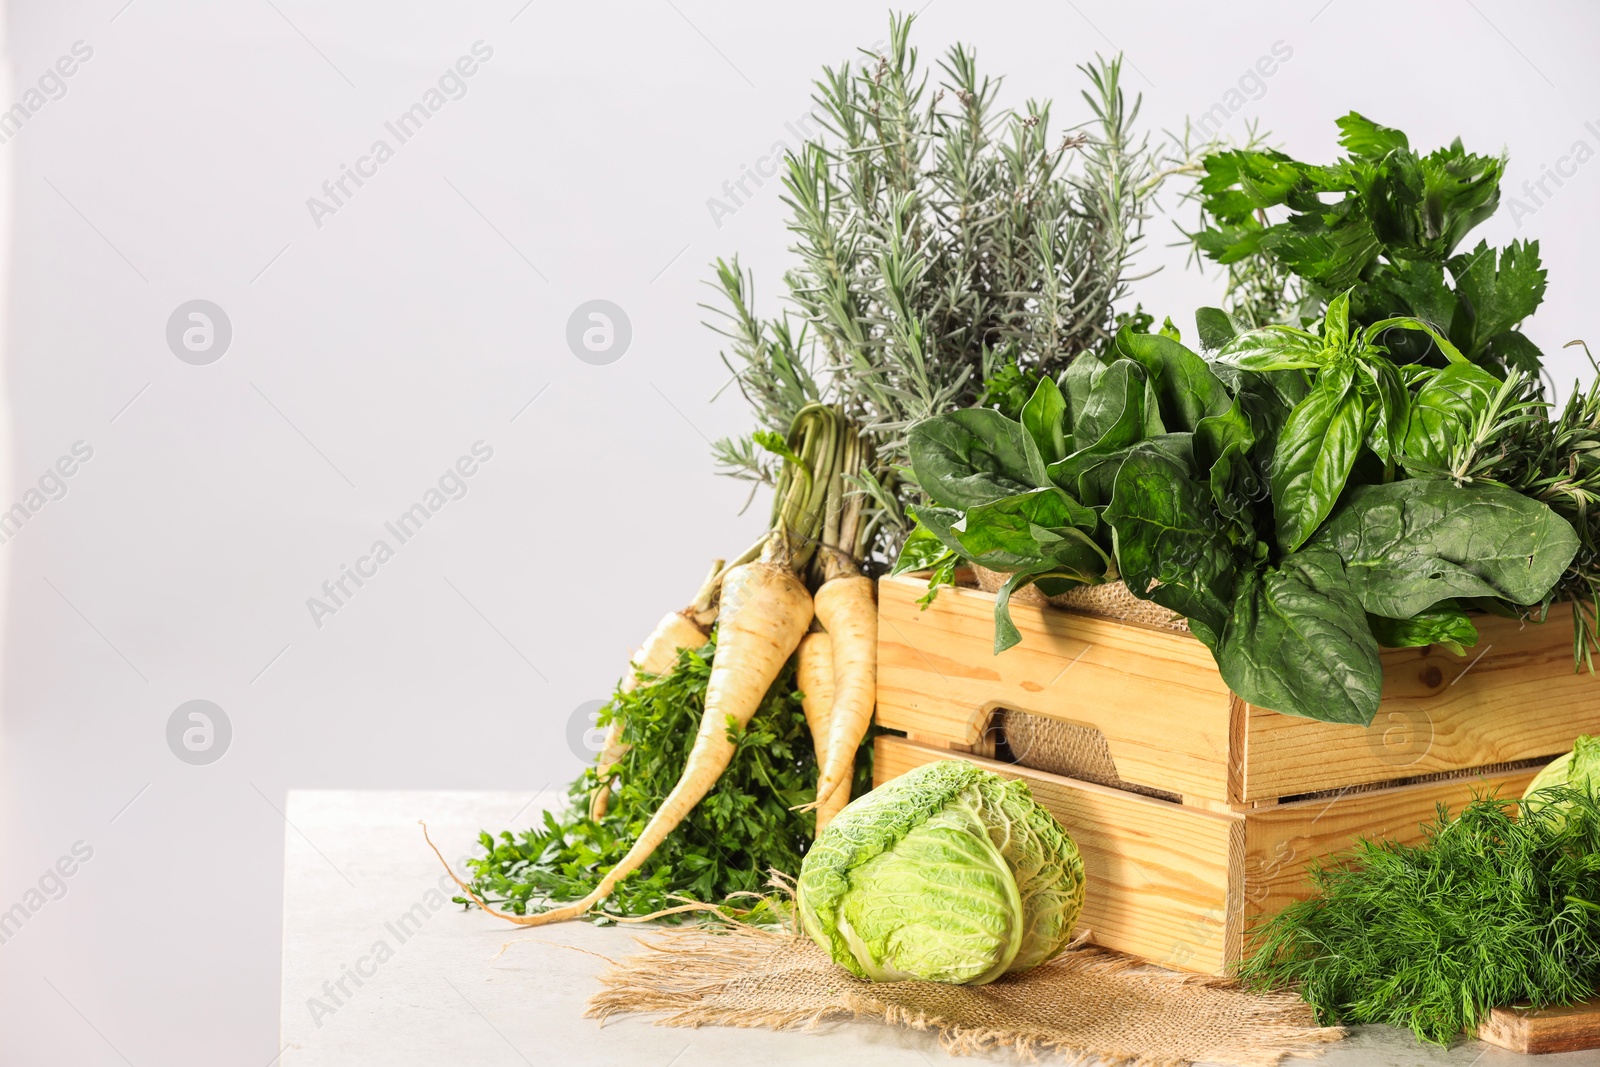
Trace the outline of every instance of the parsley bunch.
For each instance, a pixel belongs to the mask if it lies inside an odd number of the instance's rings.
[[[1547,284],[1536,241],[1516,242],[1498,251],[1481,241],[1469,251],[1456,252],[1468,232],[1496,211],[1506,159],[1468,153],[1459,141],[1424,155],[1412,149],[1405,134],[1352,112],[1337,121],[1347,156],[1325,166],[1300,162],[1279,151],[1250,147],[1208,154],[1198,192],[1204,225],[1191,236],[1198,251],[1229,269],[1229,310],[1251,326],[1271,321],[1313,322],[1333,296],[1353,286],[1351,324],[1364,326],[1394,316],[1413,316],[1434,325],[1470,360],[1502,374],[1513,368],[1537,375],[1542,353],[1517,327],[1541,304]],[[1396,363],[1443,362],[1438,349],[1423,335],[1396,338],[1392,353]]]
[[[818,768],[790,663],[775,681],[747,728],[729,727],[737,749],[719,782],[636,874],[623,881],[594,917],[643,915],[682,903],[677,897],[718,904],[737,892],[763,892],[771,869],[795,875],[814,835],[815,813],[790,810],[813,800]],[[517,914],[535,913],[550,904],[583,898],[623,856],[679,778],[700,723],[715,645],[715,634],[703,648],[681,651],[675,670],[628,693],[618,692],[598,719],[602,728],[620,714],[626,725],[624,739],[631,747],[621,764],[621,783],[605,817],[597,823],[588,818],[588,797],[597,784],[594,768],[587,769],[569,787],[570,804],[563,812],[545,811],[542,823],[519,833],[479,834],[485,856],[468,861],[474,891],[492,906]],[[871,787],[871,736],[857,759],[856,793]]]
[[[1584,1000],[1600,988],[1600,796],[1571,789],[1551,789],[1548,804],[1533,811],[1525,801],[1476,798],[1452,821],[1443,809],[1421,844],[1410,846],[1388,841],[1361,841],[1349,855],[1314,868],[1310,875],[1319,895],[1286,908],[1255,931],[1255,953],[1241,969],[1241,978],[1256,988],[1298,987],[1323,1024],[1380,1023],[1410,1028],[1419,1039],[1444,1044],[1481,1021],[1497,1005],[1526,1004],[1541,1008]]]

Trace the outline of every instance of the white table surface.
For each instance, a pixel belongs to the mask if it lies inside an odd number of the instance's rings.
[[[582,1015],[603,961],[576,948],[616,957],[632,952],[634,931],[573,922],[527,931],[447,902],[435,911],[442,869],[424,843],[416,820],[426,819],[436,842],[452,862],[477,853],[477,831],[529,826],[558,795],[485,792],[385,792],[293,791],[288,797],[280,1062],[287,1067],[515,1067],[522,1064],[759,1065],[1017,1063],[1009,1054],[953,1059],[941,1051],[934,1036],[866,1022],[839,1022],[806,1033],[724,1028],[683,1029],[656,1026],[642,1016],[614,1019],[603,1027]],[[1600,1052],[1545,1056],[1535,1061],[1473,1041],[1445,1050],[1418,1046],[1406,1032],[1371,1026],[1329,1049],[1319,1062],[1327,1067],[1445,1065],[1568,1067],[1600,1065]],[[520,938],[539,938],[512,945],[497,959],[492,958],[503,943]],[[404,928],[395,924],[410,910],[415,916]],[[393,954],[380,962],[379,941]]]

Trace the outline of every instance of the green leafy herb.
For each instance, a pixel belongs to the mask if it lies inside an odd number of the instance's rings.
[[[719,904],[737,892],[762,892],[772,869],[795,875],[814,833],[814,815],[790,809],[813,799],[818,769],[790,665],[774,683],[749,725],[736,734],[736,750],[729,767],[710,793],[656,851],[640,871],[622,882],[595,917],[645,915],[680,903],[678,897]],[[715,645],[714,637],[704,648],[681,651],[675,670],[628,693],[618,693],[599,718],[602,728],[617,714],[625,723],[624,741],[631,746],[623,761],[621,784],[604,817],[597,823],[588,818],[588,798],[597,783],[592,767],[569,787],[570,807],[564,812],[545,812],[542,823],[519,833],[480,834],[485,856],[470,861],[474,891],[492,905],[520,915],[551,903],[582,899],[628,851],[646,822],[677,782],[698,728]],[[857,756],[856,792],[871,788],[871,740]]]
[[[714,327],[729,343],[724,359],[764,428],[783,433],[801,407],[820,399],[837,405],[871,440],[877,460],[858,479],[865,516],[857,556],[891,560],[909,531],[906,508],[923,500],[916,484],[900,475],[910,463],[906,430],[918,419],[956,409],[989,406],[1016,417],[1042,378],[1054,378],[1079,355],[1103,352],[1121,320],[1148,329],[1150,316],[1118,316],[1113,305],[1126,295],[1151,201],[1167,177],[1192,167],[1187,159],[1160,166],[1147,138],[1136,131],[1140,101],[1124,93],[1120,58],[1082,65],[1084,114],[1062,124],[1048,100],[1003,106],[1000,79],[983,73],[973,49],[957,44],[930,66],[911,43],[914,16],[892,16],[882,52],[865,50],[850,64],[824,69],[813,94],[823,132],[785,157],[780,180],[797,262],[783,274],[783,309],[771,320],[756,314],[752,280],[736,261],[716,263]],[[716,442],[715,455],[725,473],[770,484],[776,471],[769,457],[747,437]]]
[[[1310,877],[1318,895],[1290,905],[1253,932],[1253,952],[1240,976],[1254,988],[1297,988],[1324,1024],[1381,1023],[1409,1028],[1420,1039],[1446,1045],[1481,1022],[1492,1007],[1522,1003],[1540,1009],[1587,999],[1600,984],[1600,799],[1593,793],[1564,788],[1549,794],[1562,803],[1545,807],[1495,799],[1475,799],[1452,821],[1443,809],[1420,845],[1365,840],[1347,855],[1313,866]]]
[[[1217,660],[1224,680],[1233,691],[1253,705],[1306,715],[1324,721],[1369,725],[1378,709],[1382,678],[1378,647],[1361,605],[1345,577],[1340,559],[1331,552],[1309,548],[1288,556],[1279,567],[1247,574],[1235,599]]]
[[[1440,480],[1413,480],[1357,488],[1339,514],[1318,534],[1315,544],[1332,549],[1342,558],[1353,589],[1367,612],[1404,619],[1453,597],[1499,597],[1520,606],[1539,602],[1563,574],[1579,546],[1573,527],[1545,505],[1506,488],[1490,485],[1459,487]]]
[[[1368,621],[1375,638],[1381,647],[1392,648],[1422,647],[1437,644],[1459,655],[1465,655],[1466,649],[1476,644],[1479,635],[1475,625],[1466,612],[1447,600],[1407,619],[1397,619],[1369,614]]]
[[[1310,322],[1340,294],[1355,286],[1348,312],[1352,327],[1369,325],[1398,313],[1428,321],[1470,361],[1498,370],[1538,371],[1540,351],[1517,328],[1542,302],[1546,284],[1536,242],[1513,242],[1498,253],[1483,242],[1468,252],[1454,252],[1469,231],[1496,211],[1505,159],[1467,153],[1460,141],[1425,155],[1413,150],[1406,135],[1353,112],[1338,120],[1345,157],[1328,166],[1309,164],[1257,145],[1207,154],[1197,192],[1203,224],[1192,236],[1196,250],[1230,271],[1230,310],[1252,326],[1272,321]],[[1441,362],[1445,355],[1435,339],[1426,335],[1396,338],[1392,354],[1398,363]],[[1212,315],[1201,334],[1206,346],[1223,334],[1223,321]]]

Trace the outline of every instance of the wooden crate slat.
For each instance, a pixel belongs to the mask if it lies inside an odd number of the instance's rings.
[[[1253,805],[1295,795],[1558,755],[1581,733],[1600,733],[1600,679],[1571,669],[1570,605],[1558,605],[1543,625],[1480,615],[1480,642],[1463,658],[1435,648],[1385,651],[1384,702],[1371,728],[1317,722],[1248,706],[1229,692],[1205,647],[1189,635],[1066,612],[1043,605],[1014,604],[1012,612],[1023,642],[999,656],[992,655],[994,595],[971,589],[943,589],[926,612],[915,602],[926,590],[924,578],[905,576],[880,582],[878,721],[935,744],[985,747],[985,728],[995,707],[1009,708],[1100,730],[1123,781],[1176,793],[1195,806]]]
[[[993,708],[1006,707],[1100,729],[1124,781],[1217,800],[1228,799],[1229,694],[1204,646],[1187,636],[1025,604],[1013,605],[1012,613],[1023,642],[998,656],[992,654],[993,596],[976,590],[942,588],[932,608],[924,612],[915,601],[927,590],[923,579],[904,577],[880,581],[878,721],[883,725],[947,743],[973,745],[980,739]]]
[[[1247,711],[1241,802],[1535,758],[1551,758],[1570,749],[1573,737],[1600,731],[1600,679],[1572,669],[1570,604],[1553,606],[1547,623],[1527,623],[1491,616],[1476,618],[1481,640],[1462,658],[1437,648],[1385,651],[1383,702],[1371,727],[1362,736],[1350,727],[1296,718],[1253,707]]]
[[[1534,769],[1486,775],[1474,775],[1363,792],[1351,792],[1254,809],[1245,817],[1244,872],[1244,907],[1247,923],[1310,895],[1304,873],[1307,861],[1347,850],[1360,837],[1391,838],[1410,844],[1421,840],[1423,823],[1432,822],[1438,803],[1445,803],[1454,814],[1476,794],[1518,797],[1534,776]]]
[[[1238,927],[1229,921],[1229,870],[1242,846],[1243,828],[1241,817],[1204,811],[1121,791],[884,736],[875,743],[875,783],[880,784],[914,768],[939,759],[964,758],[1010,778],[1024,777],[1036,799],[1067,827],[1084,860],[1088,891],[1079,927],[1094,931],[1095,941],[1173,968],[1218,973],[1238,950]]]

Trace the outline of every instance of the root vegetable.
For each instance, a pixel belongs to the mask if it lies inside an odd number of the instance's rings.
[[[802,695],[802,705],[811,733],[820,771],[829,743],[834,700],[834,667],[831,636],[823,631],[805,635],[798,649],[796,683]],[[816,832],[819,836],[828,823],[850,800],[850,781],[844,781],[825,798],[820,798],[816,810]]]
[[[816,617],[830,635],[833,660],[834,697],[829,726],[829,741],[825,752],[819,752],[818,807],[842,785],[847,791],[853,774],[854,758],[872,720],[876,691],[877,613],[872,580],[852,572],[828,579],[815,596]]]
[[[519,925],[536,926],[580,917],[610,894],[617,883],[638,869],[702,798],[712,789],[731,760],[735,745],[727,737],[730,721],[741,728],[748,723],[809,626],[813,614],[810,594],[786,563],[764,558],[732,569],[723,580],[717,621],[718,639],[700,728],[677,784],[624,857],[584,899],[537,915],[513,916],[484,908]],[[483,903],[460,879],[456,879],[482,907]]]
[[[630,660],[629,670],[619,686],[623,692],[633,691],[640,683],[640,675],[662,675],[672,668],[682,648],[698,648],[705,641],[706,632],[691,616],[690,610],[670,612],[662,618],[643,645]],[[590,818],[598,821],[607,811],[611,789],[612,770],[629,749],[623,741],[625,722],[617,717],[610,724],[597,768],[600,783],[590,797]]]

